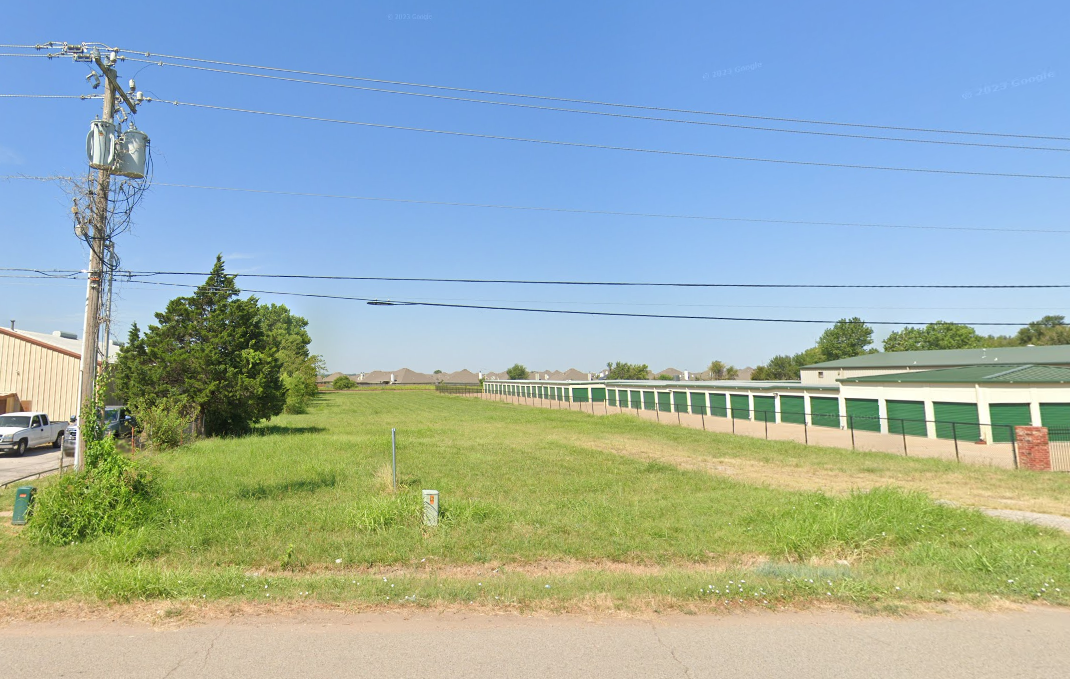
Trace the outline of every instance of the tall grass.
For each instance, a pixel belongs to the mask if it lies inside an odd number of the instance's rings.
[[[325,395],[306,415],[281,417],[250,437],[201,441],[155,457],[159,473],[151,521],[90,545],[41,546],[9,533],[0,533],[0,599],[52,578],[55,596],[115,598],[250,597],[250,577],[268,577],[277,598],[314,596],[326,601],[396,601],[399,588],[422,601],[579,601],[600,595],[622,606],[644,601],[721,603],[730,579],[757,602],[828,598],[860,602],[902,599],[1038,598],[1066,604],[1070,581],[1070,538],[1055,531],[997,521],[968,510],[938,505],[922,494],[888,487],[840,496],[779,490],[602,451],[607,436],[621,433],[654,446],[669,440],[702,449],[729,438],[617,418],[599,418],[412,391]],[[441,491],[442,523],[434,529],[421,525],[422,488]],[[399,492],[389,484],[390,428],[398,428]],[[399,572],[393,589],[354,584],[381,570]],[[800,461],[843,452],[812,450],[791,451]],[[932,471],[931,461],[896,461]],[[492,600],[486,574],[495,574]],[[425,570],[446,569],[430,578]]]

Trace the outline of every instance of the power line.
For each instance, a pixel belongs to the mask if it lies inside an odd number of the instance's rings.
[[[195,103],[146,97],[146,101],[157,101],[179,106],[244,113],[265,116],[375,128],[418,132],[472,138],[520,142],[545,145],[629,152],[683,157],[741,161],[813,167],[872,170],[932,174],[1037,179],[1070,180],[1070,176],[1016,173],[868,165],[737,156],[657,149],[653,149],[517,137],[413,127],[337,119]]]
[[[376,306],[407,306],[520,312],[550,314],[629,318],[726,321],[805,324],[832,324],[839,321],[826,319],[812,319],[710,316],[681,314],[652,314],[644,313],[554,309],[466,304],[412,300],[390,299],[271,290],[244,288],[243,292],[309,298],[364,302]],[[1027,322],[960,322],[938,321],[968,326],[1019,327],[1028,325]],[[199,289],[205,286],[159,281],[127,280],[132,284]],[[870,321],[864,322],[871,325],[928,325],[935,321]],[[817,286],[804,285],[795,287],[971,287],[967,286]],[[281,278],[291,276],[254,274],[228,274],[234,276]],[[775,285],[759,285],[725,284],[724,287],[787,287]],[[1066,286],[972,286],[977,287],[1070,287]],[[40,279],[62,280],[54,276],[42,275]],[[122,272],[128,276],[136,272]],[[396,279],[371,279],[376,280],[400,280]],[[308,276],[303,278],[325,278]],[[653,285],[636,283],[631,285]],[[657,285],[677,285],[673,284],[652,284]],[[23,279],[29,276],[16,276]],[[326,277],[334,279],[343,277]],[[687,286],[695,284],[681,284]]]
[[[0,98],[17,98],[40,99],[74,99],[89,100],[102,98],[102,95],[90,95],[86,94],[80,95],[52,95],[30,94],[0,94]]]
[[[154,182],[154,186],[277,195],[355,200],[381,202],[458,207],[597,215],[706,221],[772,224],[846,227],[961,231],[1068,234],[1070,230],[1046,229],[1006,229],[986,227],[958,227],[849,222],[790,220],[663,213],[651,213],[530,206],[439,201],[331,194],[223,187]]]
[[[155,53],[137,50],[124,50],[131,53],[142,55],[149,58],[169,59],[275,72],[400,86],[477,94],[589,105],[675,113],[818,125],[939,134],[1014,138],[1059,141],[1070,141],[1070,137],[1008,133],[900,126],[768,116],[631,104],[477,89],[389,80],[256,65]]]
[[[349,301],[358,301],[375,306],[402,306],[522,312],[531,313],[626,318],[723,321],[802,324],[834,324],[839,320],[815,319],[795,319],[752,317],[730,317],[675,314],[652,314],[581,310],[570,310],[497,306],[381,299],[350,296],[247,289],[242,292]],[[997,322],[962,322],[955,325],[1022,327],[1029,323]],[[864,321],[870,325],[928,325],[933,321]],[[153,281],[127,281],[136,284],[189,288],[199,288],[204,286]]]
[[[777,224],[799,226],[821,226],[865,228],[1008,233],[1070,234],[1070,230],[1025,228],[1013,229],[991,227],[945,226],[809,220],[794,220],[666,213],[653,213],[533,206],[442,201],[306,192],[183,184],[153,181],[153,187],[162,187],[273,195],[421,205],[543,212],[590,215],[723,222],[735,222],[761,224]],[[7,175],[0,176],[0,180],[24,179],[40,181],[71,180],[68,176],[39,176]]]
[[[1050,311],[1052,307],[1033,307],[951,306],[906,307],[900,306],[867,306],[851,305],[847,306],[825,305],[769,304],[699,304],[648,302],[603,302],[584,300],[582,304],[600,306],[616,306],[694,308],[759,309],[782,309],[892,311]],[[577,301],[496,299],[450,298],[418,298],[412,298],[413,301],[484,302],[519,304],[575,304]],[[84,271],[65,275],[30,275],[0,274],[0,278],[66,281],[76,281]],[[129,280],[133,283],[156,283],[149,281]],[[184,287],[194,288],[199,286],[183,284]],[[237,276],[244,274],[227,274]]]
[[[1070,289],[1070,284],[825,284],[803,283],[752,283],[730,282],[724,283],[670,282],[598,281],[455,278],[409,277],[389,277],[261,273],[260,273],[235,273],[230,275],[249,278],[315,280],[441,283],[535,285],[609,287],[731,288],[762,289],[1001,289]],[[129,277],[178,276],[210,276],[211,272],[172,271],[158,270],[116,270],[115,275]],[[4,272],[37,273],[42,275],[82,273],[78,270],[21,268],[0,268]]]
[[[470,103],[618,118],[623,119],[684,124],[724,128],[841,138],[986,148],[1065,152],[1070,152],[1068,148],[1027,146],[1017,145],[866,135],[810,130],[799,130],[718,122],[679,119],[547,106],[504,101],[497,101],[361,86],[230,70],[133,58],[126,60],[160,66],[169,66],[200,71],[339,88]]]

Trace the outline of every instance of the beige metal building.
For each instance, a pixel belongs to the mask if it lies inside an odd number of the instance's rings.
[[[63,345],[79,343],[66,337],[0,328],[0,394],[10,395],[2,406],[11,410],[32,410],[45,412],[54,420],[66,420],[77,412],[79,378],[81,357],[80,352]]]
[[[29,411],[40,411],[49,415],[50,419],[62,421],[77,413],[81,359],[81,342],[73,334],[56,332],[50,334],[0,328],[0,412]],[[119,347],[113,343],[109,348],[109,360],[115,360]]]

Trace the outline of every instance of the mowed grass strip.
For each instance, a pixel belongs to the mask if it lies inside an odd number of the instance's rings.
[[[818,600],[878,606],[891,602],[1042,600],[1066,605],[1070,572],[1070,538],[1052,530],[998,521],[971,511],[938,505],[921,493],[893,488],[834,495],[770,487],[613,451],[615,442],[696,457],[783,461],[805,476],[808,468],[861,473],[869,464],[887,468],[889,479],[958,473],[978,486],[1012,484],[1039,496],[1060,495],[1051,476],[985,469],[975,473],[942,463],[743,439],[645,423],[626,417],[598,417],[412,391],[327,394],[308,415],[281,417],[246,438],[209,440],[153,457],[158,483],[154,520],[137,531],[84,544],[48,548],[31,544],[10,527],[0,532],[0,599],[27,600],[237,599],[427,605],[467,603],[570,608],[654,608],[777,605]],[[443,514],[438,528],[423,527],[420,518],[422,488],[440,490]],[[398,428],[399,493],[387,484],[391,426]]]

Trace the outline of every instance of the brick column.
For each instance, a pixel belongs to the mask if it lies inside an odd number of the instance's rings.
[[[1017,426],[1015,432],[1019,465],[1021,469],[1040,471],[1052,471],[1047,427],[1033,427]]]

